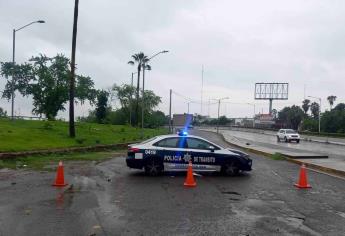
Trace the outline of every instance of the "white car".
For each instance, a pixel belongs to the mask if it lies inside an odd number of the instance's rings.
[[[289,129],[280,129],[277,134],[277,140],[279,143],[282,139],[283,140],[286,142],[296,141],[298,144],[300,141],[300,136],[295,130]]]

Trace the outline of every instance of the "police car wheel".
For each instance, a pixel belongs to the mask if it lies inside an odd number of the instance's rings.
[[[146,174],[152,176],[156,176],[162,173],[163,169],[163,166],[161,162],[154,158],[150,158],[146,163],[144,167],[145,171]]]
[[[230,176],[234,176],[238,175],[240,171],[238,165],[236,161],[232,161],[228,163],[223,166],[222,167],[222,173],[224,173],[226,175]]]

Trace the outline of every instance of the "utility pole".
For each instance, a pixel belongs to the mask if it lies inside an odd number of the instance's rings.
[[[70,80],[69,99],[69,133],[70,137],[75,137],[75,133],[74,112],[74,105],[75,85],[75,57],[76,45],[77,31],[78,11],[79,0],[75,0],[74,13],[73,31],[72,42],[72,46],[71,67],[71,75]]]
[[[11,103],[11,118],[13,121],[14,117],[14,102],[15,88],[14,90],[15,80],[13,74],[12,77],[12,91],[11,100],[12,98]],[[13,50],[12,61],[14,67],[15,64],[15,35],[16,31],[17,30],[13,29]]]
[[[187,114],[189,114],[189,113],[190,109],[189,111],[190,106],[190,102],[187,102],[188,108]]]
[[[218,100],[218,112],[217,127],[217,133],[219,133],[219,122],[220,110],[220,106],[221,100],[230,99],[227,97],[223,97],[225,98],[215,99]]]
[[[218,103],[218,112],[217,125],[217,133],[219,133],[219,122],[220,108],[220,101],[221,101],[219,98]]]
[[[172,133],[172,116],[171,112],[172,108],[172,89],[170,89],[170,95],[169,110],[169,133]]]
[[[201,111],[200,115],[202,115],[203,109],[203,82],[204,78],[203,80],[204,71],[204,67],[202,64],[202,68],[201,81]]]

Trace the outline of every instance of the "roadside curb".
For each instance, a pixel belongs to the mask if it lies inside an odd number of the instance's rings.
[[[105,145],[101,145],[91,146],[81,147],[61,148],[50,149],[40,150],[27,151],[19,152],[6,152],[0,153],[0,160],[3,159],[7,159],[20,157],[24,157],[34,155],[41,155],[54,154],[71,153],[76,152],[91,151],[95,151],[111,149],[125,149],[129,146],[128,145],[133,143],[134,142],[131,142],[127,143],[111,144]]]
[[[345,171],[335,169],[319,165],[307,162],[305,162],[300,159],[294,159],[288,156],[289,155],[282,154],[285,160],[299,165],[304,164],[309,168],[312,169],[324,172],[329,174],[345,177]],[[224,135],[220,133],[218,133],[224,142],[225,142],[236,147],[240,148],[253,153],[265,156],[266,157],[271,157],[271,154],[266,152],[257,150],[252,148],[242,146],[231,142],[225,139]],[[209,131],[207,132],[211,132],[213,131]]]

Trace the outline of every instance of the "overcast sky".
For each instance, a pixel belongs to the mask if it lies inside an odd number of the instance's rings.
[[[127,64],[132,54],[142,51],[149,56],[165,49],[170,53],[160,55],[151,60],[152,71],[147,72],[146,86],[162,97],[162,103],[159,108],[168,114],[169,89],[200,103],[201,97],[201,71],[204,64],[203,115],[216,116],[217,105],[207,105],[210,99],[229,97],[228,103],[221,106],[221,113],[230,117],[252,117],[253,107],[245,103],[256,103],[256,111],[268,113],[268,102],[254,100],[254,82],[286,82],[290,84],[288,101],[273,101],[273,108],[280,109],[285,105],[300,104],[305,95],[321,97],[323,109],[328,109],[327,95],[337,95],[337,102],[345,102],[345,0],[288,0],[235,1],[225,0],[176,0],[172,1],[164,0],[80,0],[76,61],[78,69],[77,73],[91,76],[98,88],[107,88],[114,84],[130,83],[131,72],[136,68]],[[16,63],[23,63],[33,55],[40,53],[52,56],[62,52],[70,58],[74,0],[0,0],[0,61],[10,61],[12,57],[12,29],[20,27],[31,21],[40,19],[45,20],[47,24],[36,24],[17,32],[16,43]],[[30,99],[17,96],[15,110],[17,114],[30,115],[32,107]],[[187,112],[187,102],[183,97],[173,94],[173,113]],[[190,103],[190,112],[201,113],[200,104]],[[77,108],[77,115],[86,115],[89,106],[85,105]],[[0,98],[0,105],[10,113],[10,102]],[[4,89],[5,79],[0,77],[0,91]],[[62,117],[68,117],[66,113],[58,113]]]

